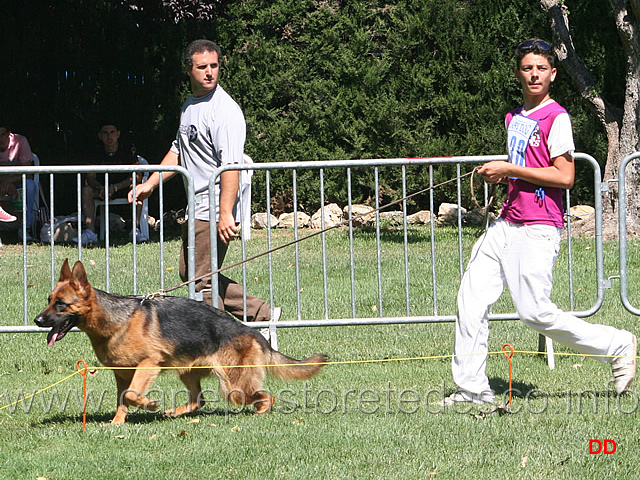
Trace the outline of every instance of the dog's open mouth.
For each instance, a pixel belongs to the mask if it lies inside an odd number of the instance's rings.
[[[49,346],[53,346],[57,341],[61,339],[75,326],[75,322],[73,318],[69,318],[59,325],[53,326],[47,337],[47,341]]]

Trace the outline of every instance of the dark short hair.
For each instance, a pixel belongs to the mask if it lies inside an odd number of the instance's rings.
[[[552,68],[555,66],[555,58],[552,46],[549,42],[537,37],[533,37],[522,42],[515,48],[515,55],[516,65],[519,69],[522,60],[525,55],[532,53],[544,56],[548,61]]]
[[[220,47],[214,42],[206,39],[199,39],[193,41],[186,46],[183,57],[183,62],[185,67],[190,70],[193,65],[193,56],[195,53],[216,52],[218,57],[219,62],[222,56]]]
[[[119,131],[121,130],[120,125],[115,119],[105,118],[99,123],[98,128],[98,132],[100,132],[104,126],[110,125],[113,126]]]
[[[11,132],[11,128],[10,124],[6,119],[2,118],[0,118],[0,128],[4,128],[8,131],[6,132]]]

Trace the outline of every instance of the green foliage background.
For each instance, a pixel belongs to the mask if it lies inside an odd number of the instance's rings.
[[[3,64],[14,66],[3,74],[0,107],[13,122],[14,130],[27,135],[44,164],[79,163],[94,140],[98,122],[105,116],[117,116],[135,140],[139,151],[153,163],[159,162],[174,137],[180,105],[189,91],[181,64],[181,52],[188,41],[198,37],[212,38],[222,46],[224,57],[221,83],[242,106],[248,123],[247,153],[258,162],[499,154],[504,152],[503,114],[520,104],[520,92],[513,75],[512,49],[523,39],[533,36],[550,38],[549,23],[538,2],[506,0],[411,0],[399,1],[359,0],[254,0],[207,2],[207,19],[187,9],[188,2],[132,1],[27,0],[8,4],[0,21]],[[602,2],[568,2],[577,50],[614,103],[622,101],[625,65],[608,4]],[[566,73],[561,71],[552,94],[572,113],[578,150],[590,153],[603,163],[606,158],[606,138],[597,122],[586,110]],[[317,181],[309,172],[299,172],[298,206],[311,210],[318,206]],[[345,204],[346,190],[344,178],[328,172],[326,200]],[[372,177],[360,175],[353,182],[354,201],[372,200],[375,196]],[[401,191],[398,173],[391,172],[382,179],[383,202],[396,199]],[[286,205],[292,195],[284,177],[273,181],[271,189]],[[426,170],[409,176],[407,192],[419,191],[428,184]],[[573,191],[577,201],[589,202],[592,195],[588,181],[581,178]],[[436,182],[455,176],[454,166],[436,168]],[[453,198],[453,187],[437,190],[436,204]],[[408,208],[425,208],[427,199],[416,197]],[[256,175],[257,191],[264,190],[263,179]]]

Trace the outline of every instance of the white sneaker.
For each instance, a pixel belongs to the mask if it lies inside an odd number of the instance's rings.
[[[270,344],[275,351],[278,347],[277,339],[277,335],[271,336],[269,327],[259,329],[260,332],[265,339],[270,342]],[[276,322],[280,319],[282,312],[282,307],[275,307],[272,314],[271,321]]]
[[[280,319],[282,312],[282,308],[280,307],[275,307],[273,311],[272,320],[274,322],[278,322]],[[274,350],[278,350],[278,342],[277,331],[274,330],[273,334],[270,338],[271,346]]]
[[[91,230],[87,229],[82,232],[81,239],[83,247],[90,244],[94,244],[98,242],[98,237],[96,233]],[[73,242],[78,243],[78,237],[76,237],[72,239]]]
[[[619,395],[625,392],[635,378],[636,370],[637,344],[637,340],[635,335],[633,335],[632,342],[627,348],[622,356],[617,357],[612,363],[612,372],[614,377],[616,393]]]
[[[455,404],[466,403],[472,403],[480,405],[494,404],[495,400],[495,396],[493,392],[486,392],[480,395],[465,391],[459,390],[440,401],[432,403],[436,405],[447,407],[454,406]]]
[[[268,341],[270,340],[270,335],[269,328],[267,327],[263,328],[260,328],[259,331],[262,336]]]

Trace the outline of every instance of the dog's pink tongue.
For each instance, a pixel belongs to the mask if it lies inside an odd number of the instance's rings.
[[[58,332],[53,332],[52,330],[48,336],[48,346],[53,346],[54,344],[57,340],[58,336]]]

